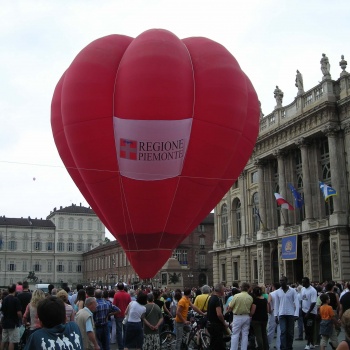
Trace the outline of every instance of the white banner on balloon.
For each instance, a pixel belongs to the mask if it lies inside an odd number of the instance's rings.
[[[118,162],[121,175],[132,179],[149,181],[158,180],[175,177],[181,173],[190,137],[192,122],[192,118],[177,120],[131,120],[113,117],[114,131]]]

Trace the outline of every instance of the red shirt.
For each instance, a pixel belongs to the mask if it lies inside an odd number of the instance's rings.
[[[125,316],[125,312],[128,305],[131,301],[131,297],[130,297],[129,293],[128,293],[124,291],[117,291],[114,296],[113,303],[113,305],[117,306],[121,311],[115,315],[115,317],[122,318],[126,317]]]

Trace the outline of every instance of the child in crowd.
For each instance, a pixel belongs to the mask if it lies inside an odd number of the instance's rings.
[[[325,293],[320,295],[321,305],[319,312],[321,318],[320,325],[320,333],[322,337],[320,345],[320,350],[325,350],[325,349],[330,339],[330,344],[333,349],[336,349],[338,345],[338,341],[335,328],[335,325],[339,323],[339,322],[335,316],[333,309],[329,304],[330,303],[330,299],[328,294]]]

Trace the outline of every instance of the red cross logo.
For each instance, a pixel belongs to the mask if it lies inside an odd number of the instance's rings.
[[[123,158],[133,160],[137,160],[137,141],[124,139],[120,139],[120,157]]]

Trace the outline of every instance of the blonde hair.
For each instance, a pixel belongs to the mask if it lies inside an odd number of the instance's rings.
[[[343,313],[341,320],[342,326],[343,326],[347,337],[350,337],[350,308]]]
[[[30,302],[32,306],[36,307],[39,301],[45,299],[45,294],[41,289],[37,289],[33,292],[32,297]]]
[[[62,299],[60,300],[64,300],[62,301],[66,303],[68,302],[68,293],[64,290],[63,289],[61,290],[58,292],[57,291],[56,297]]]

